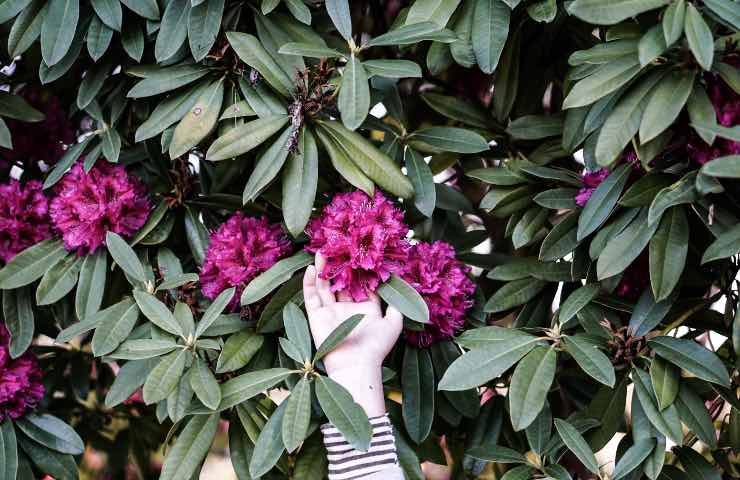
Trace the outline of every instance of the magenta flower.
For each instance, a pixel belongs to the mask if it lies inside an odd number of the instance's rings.
[[[360,191],[335,195],[330,204],[325,207],[321,216],[311,221],[307,227],[306,232],[310,238],[310,242],[306,249],[311,252],[320,252],[327,260],[327,265],[321,273],[322,278],[332,280],[332,292],[346,292],[356,301],[365,301],[368,297],[368,292],[374,292],[380,283],[385,281],[393,274],[399,274],[403,272],[409,246],[405,238],[409,227],[403,223],[403,212],[396,207],[377,190],[373,198]]]
[[[626,268],[614,292],[620,297],[630,300],[637,300],[643,292],[648,287],[649,281],[649,257],[646,249]]]
[[[583,171],[582,176],[583,187],[576,193],[575,201],[578,206],[583,207],[588,201],[595,190],[608,176],[610,172],[607,168],[602,168],[594,171]]]
[[[83,169],[82,162],[78,162],[64,177],[56,188],[57,196],[51,202],[50,214],[56,228],[61,232],[67,249],[74,250],[81,254],[91,253],[104,243],[107,231],[111,231],[125,237],[130,237],[144,225],[149,215],[150,207],[143,184],[135,177],[128,175],[123,166],[115,166],[105,162],[100,162],[87,173]]]
[[[706,78],[708,94],[716,113],[718,125],[732,127],[740,124],[740,96],[718,76],[713,74],[708,74]],[[685,147],[689,158],[702,165],[719,157],[740,154],[740,142],[734,141],[717,137],[712,145],[708,145],[693,131]]]
[[[45,114],[45,119],[40,122],[31,124],[17,120],[5,119],[8,128],[11,133],[13,148],[9,149],[0,148],[0,164],[5,164],[5,168],[15,163],[20,163],[25,166],[36,166],[38,162],[42,161],[48,165],[54,165],[64,154],[64,147],[74,141],[74,130],[59,99],[45,91],[37,88],[25,88],[20,95],[33,107]]]
[[[7,417],[14,419],[21,417],[29,410],[34,409],[43,396],[45,391],[42,381],[43,374],[34,355],[29,351],[15,359],[11,358],[8,348],[10,337],[4,324],[0,323],[0,424]]]
[[[43,194],[41,182],[31,181],[24,185],[15,180],[11,180],[10,183],[0,185],[0,260],[7,263],[18,253],[35,244],[52,236],[48,213],[48,200]]]
[[[241,213],[236,213],[223,224],[212,234],[200,276],[203,294],[208,298],[215,299],[222,291],[235,286],[237,290],[232,300],[231,309],[237,309],[242,288],[258,275],[271,267],[279,260],[291,252],[292,248],[290,241],[278,224],[269,224],[266,218],[254,218],[245,216]]]
[[[433,243],[420,243],[411,247],[405,271],[402,277],[421,294],[428,306],[430,314],[430,323],[426,325],[424,331],[405,330],[406,340],[419,347],[427,347],[437,341],[451,338],[464,327],[466,310],[474,304],[472,297],[475,290],[475,283],[467,276],[471,269],[455,258],[455,249],[450,245],[439,240]]]

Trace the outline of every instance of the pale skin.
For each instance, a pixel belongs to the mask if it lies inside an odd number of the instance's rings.
[[[315,345],[320,345],[337,326],[350,317],[357,314],[365,315],[362,321],[342,343],[324,358],[324,365],[330,377],[349,391],[354,399],[365,411],[370,418],[386,413],[382,381],[382,362],[397,341],[403,326],[403,315],[390,305],[383,316],[380,300],[374,293],[370,293],[368,301],[354,302],[348,294],[341,292],[336,295],[331,291],[329,280],[320,279],[319,275],[326,263],[326,259],[317,253],[315,266],[309,266],[305,273],[303,283],[304,298],[310,327]]]

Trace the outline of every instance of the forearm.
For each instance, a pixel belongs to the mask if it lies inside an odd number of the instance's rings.
[[[331,378],[342,386],[351,394],[353,398],[365,411],[368,417],[377,417],[386,413],[382,379],[382,367],[379,365],[361,365],[353,366],[349,365],[344,367],[328,369],[328,373]]]

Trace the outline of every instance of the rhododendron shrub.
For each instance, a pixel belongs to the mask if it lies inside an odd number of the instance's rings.
[[[404,331],[383,365],[384,387],[402,469],[410,480],[441,470],[441,478],[667,480],[737,478],[740,466],[738,255],[740,251],[740,18],[735,0],[372,0],[281,1],[190,0],[0,0],[0,462],[0,479],[206,479],[208,455],[225,455],[237,479],[326,479],[328,466],[318,426],[329,421],[357,446],[371,443],[365,412],[332,383],[333,406],[319,403],[313,384],[327,374],[310,337],[303,307],[302,276],[319,254],[327,261],[322,273],[339,301],[376,301],[404,313]]]

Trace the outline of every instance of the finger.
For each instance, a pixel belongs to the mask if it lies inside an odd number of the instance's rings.
[[[316,268],[315,282],[318,293],[322,303],[324,306],[328,306],[336,302],[336,299],[331,289],[329,280],[322,279],[320,275],[323,271],[326,265],[326,258],[321,255],[322,254],[317,253],[315,258]]]
[[[393,332],[396,338],[400,335],[403,327],[403,317],[402,313],[393,306],[389,305],[386,310],[385,318],[388,323],[389,332]]]
[[[341,292],[337,292],[336,296],[338,301],[341,302],[353,302],[353,300],[351,296],[345,291],[339,291]]]
[[[316,268],[311,264],[306,270],[303,279],[303,288],[304,300],[307,311],[309,314],[322,307],[322,302],[316,286]]]
[[[367,295],[368,295],[368,299],[367,301],[376,305],[380,306],[380,297],[374,292],[368,292]]]

